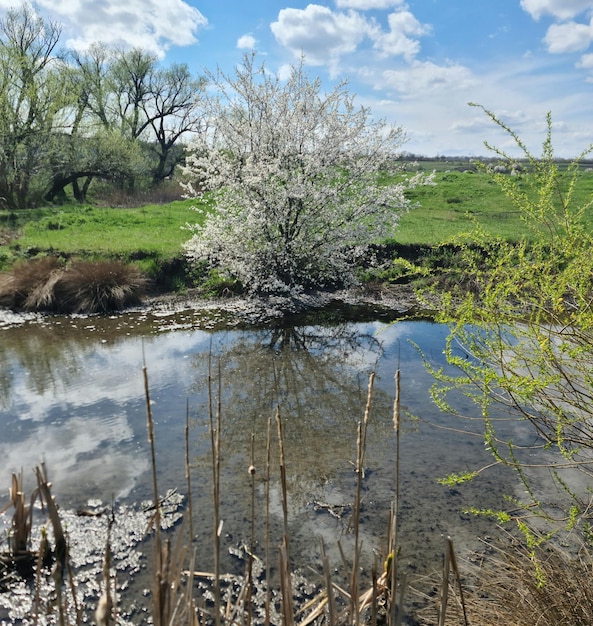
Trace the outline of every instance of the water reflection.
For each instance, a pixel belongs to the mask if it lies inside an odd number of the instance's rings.
[[[410,338],[435,362],[441,362],[446,329],[426,322],[306,324],[244,331],[200,329],[194,318],[184,313],[165,317],[140,314],[110,318],[54,318],[1,330],[0,359],[1,403],[0,479],[8,487],[11,472],[30,468],[45,458],[60,503],[65,507],[82,505],[89,497],[139,499],[150,496],[142,363],[147,363],[157,444],[157,459],[161,488],[184,487],[184,427],[188,401],[193,427],[190,435],[197,535],[207,552],[211,532],[207,378],[212,378],[215,401],[220,395],[222,422],[222,513],[225,520],[225,541],[230,545],[245,534],[250,502],[248,473],[253,445],[257,470],[256,490],[261,513],[264,509],[266,445],[268,422],[279,405],[284,428],[294,541],[305,561],[316,557],[319,533],[329,540],[343,537],[348,521],[330,515],[319,504],[337,508],[352,502],[355,482],[356,428],[364,413],[369,373],[377,372],[367,444],[363,532],[370,547],[384,534],[393,490],[394,438],[392,426],[393,376],[398,366],[402,371],[402,401],[411,414],[423,416],[424,422],[408,424],[402,447],[402,526],[409,533],[409,554],[425,553],[428,541],[438,542],[441,533],[459,536],[463,498],[481,497],[481,506],[491,506],[504,488],[499,475],[481,483],[479,495],[472,486],[448,494],[434,479],[449,472],[470,469],[489,459],[480,439],[426,426],[430,422],[446,426],[445,419],[430,403],[427,389],[431,381]],[[278,484],[275,473],[270,486],[276,525],[280,511]],[[470,522],[467,534],[475,535],[475,522]],[[275,443],[271,458],[278,459]]]
[[[254,331],[237,335],[231,342],[224,338],[212,345],[212,360],[205,359],[203,353],[195,356],[193,362],[196,372],[196,393],[203,395],[210,365],[212,377],[220,377],[223,401],[222,440],[223,452],[238,470],[250,466],[249,450],[252,433],[256,438],[256,460],[261,468],[266,457],[267,422],[279,407],[284,426],[283,430],[294,489],[297,483],[329,476],[336,470],[336,459],[346,463],[355,456],[356,424],[363,417],[369,375],[383,355],[381,343],[370,328],[364,330],[352,323],[326,327],[304,326]],[[375,395],[374,405],[378,413],[389,411],[390,399],[380,388]],[[198,408],[198,415],[204,415],[206,406]]]

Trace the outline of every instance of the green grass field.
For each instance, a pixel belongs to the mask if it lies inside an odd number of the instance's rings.
[[[420,187],[409,193],[408,197],[419,205],[401,218],[400,228],[393,238],[400,243],[433,245],[448,241],[457,235],[470,232],[476,222],[494,237],[501,237],[510,241],[515,240],[526,233],[526,227],[518,212],[507,197],[501,191],[491,177],[483,173],[466,173],[455,170],[442,170],[443,165],[438,163],[441,169],[436,171],[434,187]],[[583,171],[579,175],[575,193],[575,201],[580,205],[587,204],[593,197],[593,172]],[[593,209],[585,214],[593,230]],[[432,164],[424,163],[422,168],[427,172]]]
[[[27,255],[31,250],[38,253],[50,252],[87,257],[107,256],[133,260],[140,259],[166,260],[179,256],[180,246],[191,234],[182,228],[188,222],[195,223],[200,216],[189,208],[196,203],[187,199],[166,204],[145,206],[140,208],[108,208],[93,206],[67,205],[14,213],[0,212],[0,267],[8,265],[16,258]],[[425,171],[436,170],[435,186],[420,187],[409,193],[409,198],[417,205],[402,217],[399,228],[390,239],[398,243],[434,245],[449,241],[457,235],[470,232],[477,221],[490,235],[515,240],[527,230],[518,213],[489,176],[483,173],[465,173],[463,163],[422,162],[420,167]],[[578,202],[587,202],[593,195],[593,173],[584,171],[579,174],[577,196]],[[10,239],[1,233],[16,230],[18,237]],[[587,215],[593,229],[593,211]]]
[[[154,205],[137,208],[110,208],[72,205],[36,210],[34,219],[28,220],[22,215],[18,218],[24,221],[19,238],[11,243],[23,249],[54,250],[69,254],[81,253],[102,255],[111,254],[126,256],[141,252],[147,255],[169,256],[178,254],[181,243],[189,238],[189,233],[182,228],[188,222],[195,222],[198,215],[190,209],[194,201],[184,200],[162,205]]]

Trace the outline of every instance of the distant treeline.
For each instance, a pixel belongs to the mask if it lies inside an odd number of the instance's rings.
[[[452,156],[443,155],[431,156],[417,154],[408,152],[401,153],[400,159],[405,162],[430,162],[453,163],[466,163],[470,164],[476,162],[495,164],[501,160],[497,157],[473,156],[458,155]],[[559,164],[567,164],[573,162],[575,159],[558,157],[553,160]],[[589,159],[585,158],[578,161],[580,164],[586,166],[588,165],[593,166],[593,158]],[[513,160],[518,163],[528,163],[528,158],[518,158]]]

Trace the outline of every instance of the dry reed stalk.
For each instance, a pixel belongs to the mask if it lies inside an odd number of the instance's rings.
[[[55,565],[53,575],[57,583],[61,585],[64,580],[64,575],[67,567],[68,551],[68,546],[61,522],[56,504],[51,493],[51,485],[48,480],[44,464],[37,466],[35,470],[39,492],[41,502],[47,507],[49,519],[52,525],[55,545],[54,550]]]
[[[397,610],[396,595],[396,591],[398,571],[397,567],[398,561],[398,536],[399,514],[400,488],[400,374],[400,370],[397,368],[395,376],[395,393],[393,409],[393,424],[395,435],[395,464],[394,483],[395,489],[394,498],[390,520],[390,530],[388,552],[388,561],[391,556],[391,571],[387,568],[390,575],[388,583],[390,592],[390,601],[388,615],[388,623],[395,626],[400,626],[403,612],[403,603],[401,598],[399,604],[399,611]],[[404,589],[404,585],[401,586],[401,595],[403,599]]]
[[[282,498],[283,524],[283,540],[279,554],[279,569],[282,604],[283,626],[294,626],[294,616],[292,598],[292,580],[289,558],[288,503],[288,493],[286,475],[286,470],[284,448],[284,441],[281,416],[279,407],[276,408],[276,418],[279,452],[279,456]]]
[[[185,438],[185,469],[187,489],[187,515],[189,518],[189,547],[193,546],[194,535],[193,526],[193,510],[192,501],[191,478],[191,471],[189,447],[189,399],[186,404],[186,416],[184,436]],[[190,574],[188,584],[189,589],[193,590],[193,575],[195,556],[195,551],[192,551],[192,560],[190,568]],[[189,610],[194,618],[196,614],[193,595],[190,591],[189,598]]]
[[[251,597],[253,589],[253,562],[255,546],[255,475],[256,471],[255,464],[255,434],[251,433],[251,441],[250,464],[248,471],[250,482],[251,504],[251,520],[250,547],[248,556],[247,573],[247,587],[244,608],[245,623],[250,626],[251,622]]]
[[[113,614],[114,604],[113,597],[111,593],[111,580],[110,576],[111,560],[111,550],[110,533],[111,523],[108,524],[107,536],[104,555],[102,571],[103,591],[101,595],[95,611],[95,620],[98,626],[111,626],[117,622]]]
[[[279,568],[282,610],[282,626],[294,626],[294,608],[292,600],[292,580],[288,552],[286,544],[284,543],[280,546],[279,555]]]
[[[354,551],[350,579],[351,615],[352,623],[356,625],[359,621],[359,587],[358,576],[361,548],[359,533],[359,528],[361,504],[362,484],[364,476],[364,459],[366,447],[366,440],[375,375],[373,371],[369,377],[366,403],[363,421],[358,423],[357,434],[357,451],[356,470],[357,478],[355,498],[353,509]]]
[[[373,591],[371,605],[370,626],[377,626],[378,604],[378,595],[379,597],[376,563],[372,569],[372,579],[371,583]]]
[[[320,541],[321,547],[321,554],[327,600],[329,619],[329,624],[337,624],[337,614],[332,582],[329,560],[325,551],[325,547],[322,537]]]
[[[289,541],[288,518],[288,494],[287,485],[284,446],[284,442],[281,417],[279,407],[276,408],[276,417],[277,431],[279,450],[279,464],[281,482],[283,521],[283,544],[288,552]]]
[[[35,583],[33,607],[33,620],[35,626],[38,624],[39,614],[41,603],[40,591],[41,587],[41,578],[43,566],[45,558],[44,557],[50,553],[50,548],[46,529],[42,527],[35,576]]]
[[[156,457],[154,437],[154,426],[152,414],[147,369],[144,357],[142,366],[147,422],[147,433],[151,456],[151,466],[153,487],[154,513],[150,523],[154,528],[155,535],[154,539],[155,543],[153,552],[152,615],[155,626],[165,626],[167,593],[168,581],[166,577],[166,564],[164,560],[168,554],[163,551],[161,531],[161,518],[157,474]]]
[[[220,517],[220,443],[221,421],[221,377],[220,361],[218,365],[218,393],[216,414],[214,413],[213,406],[212,375],[212,350],[210,346],[208,366],[208,405],[211,445],[213,504],[214,532],[213,536],[214,554],[214,580],[213,589],[215,608],[215,625],[220,626],[221,612],[220,586],[219,582],[220,574],[220,536],[222,529],[222,521]]]
[[[153,552],[152,617],[155,626],[169,626],[173,624],[186,623],[190,625],[197,624],[193,601],[193,557],[189,571],[185,567],[188,550],[185,525],[187,520],[187,515],[184,516],[174,544],[169,539],[163,544],[162,538],[160,502],[158,492],[155,440],[147,371],[145,363],[143,369],[144,388],[146,404],[148,440],[150,445],[154,501],[154,514],[151,521],[155,531],[155,543]],[[186,478],[188,482],[188,498],[191,512],[191,484],[189,474],[189,445],[188,416],[186,413],[185,447],[186,463]],[[181,580],[186,576],[190,579],[184,587]],[[190,547],[194,532],[190,532]]]
[[[55,585],[60,624],[65,623],[67,612],[67,596],[63,596],[63,588],[65,581],[65,575],[68,574],[68,580],[75,613],[77,624],[82,622],[82,610],[78,603],[75,583],[70,564],[68,543],[63,528],[57,507],[51,492],[51,484],[48,480],[45,465],[43,463],[35,468],[35,472],[40,501],[43,507],[47,508],[49,520],[52,527],[54,538],[54,547],[53,554],[54,564],[52,575]]]
[[[194,535],[193,528],[192,492],[191,490],[191,471],[189,447],[189,399],[186,404],[186,415],[184,435],[185,443],[185,473],[187,489],[187,508],[189,519],[189,534],[190,546],[193,542]]]
[[[28,561],[33,555],[30,550],[32,523],[32,517],[35,501],[39,499],[43,508],[43,497],[49,493],[49,484],[45,484],[46,490],[42,495],[39,485],[31,494],[29,507],[27,507],[23,484],[22,470],[18,475],[12,474],[9,492],[9,503],[0,511],[1,515],[11,506],[15,507],[11,523],[11,532],[9,546],[13,561],[18,570],[26,576],[24,572],[24,565],[21,570],[21,560]],[[38,621],[40,602],[39,590],[43,565],[51,558],[51,552],[45,528],[42,528],[39,548],[37,553],[35,573],[35,595],[33,601],[33,614],[34,624]],[[39,483],[41,470],[36,468]],[[61,525],[57,529],[57,536],[59,536]],[[45,470],[43,470],[43,476],[45,476]],[[51,511],[55,515],[56,511]]]
[[[443,567],[443,576],[441,590],[441,595],[438,610],[438,626],[445,626],[449,596],[449,577],[452,570],[459,592],[459,600],[462,610],[464,622],[464,626],[469,626],[463,589],[461,578],[454,549],[453,542],[450,537],[446,537],[446,546]]]
[[[180,624],[184,623],[190,625],[194,623],[196,619],[193,600],[193,555],[188,579],[182,584],[184,576],[184,566],[187,560],[189,547],[186,541],[186,535],[185,526],[187,518],[184,516],[181,527],[175,539],[172,550],[169,543],[169,557],[167,561],[168,598],[167,605],[167,624]]]
[[[11,524],[10,548],[14,559],[15,558],[28,552],[30,544],[32,523],[32,514],[35,498],[36,500],[36,491],[32,493],[29,507],[27,507],[26,500],[23,488],[22,469],[19,474],[12,474],[11,488],[9,490],[9,502],[0,513],[4,513],[12,505],[14,509]]]
[[[271,610],[270,606],[271,600],[271,568],[270,545],[270,489],[271,467],[271,447],[272,419],[270,416],[267,423],[266,444],[265,496],[266,503],[265,508],[265,558],[266,584],[264,626],[269,626]]]

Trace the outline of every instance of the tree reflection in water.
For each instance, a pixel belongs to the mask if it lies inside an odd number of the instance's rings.
[[[272,421],[271,480],[265,483],[267,425],[279,406],[283,421],[291,521],[291,546],[304,563],[317,562],[318,534],[324,535],[327,547],[335,546],[348,522],[348,511],[339,507],[353,502],[356,480],[354,469],[357,424],[363,418],[370,372],[377,370],[367,441],[363,533],[368,552],[384,538],[394,484],[393,375],[402,362],[402,402],[423,419],[414,423],[415,432],[401,440],[401,528],[407,554],[427,554],[430,540],[440,550],[440,533],[460,536],[460,509],[468,503],[496,509],[505,484],[499,474],[483,474],[475,487],[470,483],[453,492],[438,485],[435,478],[491,461],[480,437],[467,437],[431,404],[427,390],[432,382],[415,348],[405,340],[410,339],[438,365],[442,363],[442,349],[448,329],[425,322],[406,321],[390,326],[377,321],[328,324],[300,320],[299,325],[237,330],[204,328],[192,311],[164,316],[133,314],[113,317],[59,318],[0,331],[0,422],[2,432],[0,473],[8,485],[11,471],[27,470],[45,457],[61,505],[67,508],[92,496],[112,498],[114,485],[134,499],[150,496],[145,406],[141,368],[145,356],[154,411],[160,489],[184,487],[184,433],[186,404],[189,399],[194,427],[189,436],[194,465],[192,477],[196,535],[201,567],[210,568],[212,530],[207,385],[210,370],[215,400],[220,387],[222,428],[221,494],[225,549],[248,537],[251,505],[249,468],[253,433],[255,459],[256,512],[260,542],[269,486],[274,536],[278,537],[281,515],[276,428]],[[330,505],[345,516],[339,520],[314,504]],[[463,521],[472,537],[478,521]]]
[[[259,516],[265,511],[263,484],[268,424],[278,407],[282,418],[291,519],[302,530],[306,520],[305,510],[314,502],[329,500],[337,506],[353,502],[355,478],[352,462],[356,459],[356,427],[364,415],[369,376],[384,352],[376,335],[360,332],[360,326],[345,323],[331,326],[278,327],[244,333],[231,342],[212,343],[210,355],[202,353],[195,356],[196,392],[203,395],[209,367],[213,382],[213,394],[221,396],[222,499],[227,508],[222,515],[233,518],[233,510],[246,511],[249,498],[249,478],[247,470],[251,462],[252,436],[259,488]],[[373,398],[372,420],[380,420],[383,426],[372,436],[387,437],[391,434],[392,398],[376,387]],[[280,513],[280,499],[278,486],[276,425],[272,422],[272,507]],[[202,405],[197,408],[196,425],[207,438],[208,406]],[[206,454],[196,461],[203,472],[210,460]]]

